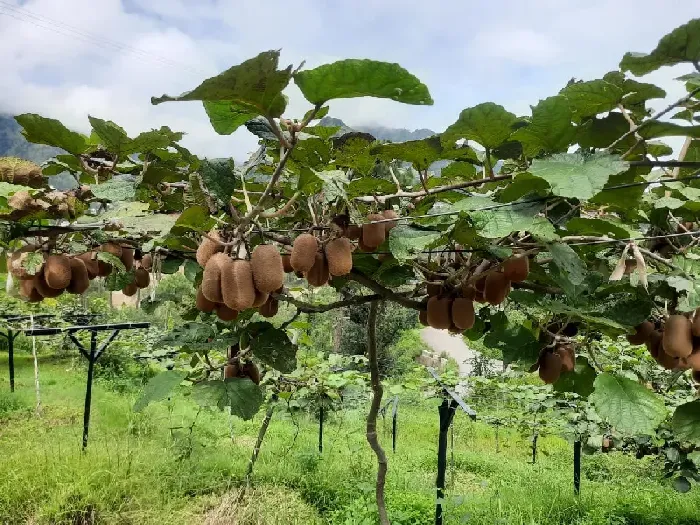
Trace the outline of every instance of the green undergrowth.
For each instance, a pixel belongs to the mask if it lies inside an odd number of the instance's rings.
[[[154,404],[139,414],[130,410],[139,390],[100,379],[95,383],[89,447],[84,455],[81,448],[85,372],[72,360],[40,357],[41,413],[36,417],[32,358],[20,353],[17,358],[17,393],[9,394],[4,354],[0,359],[0,523],[94,524],[258,524],[289,523],[376,524],[373,500],[375,461],[364,437],[364,412],[352,410],[331,414],[326,424],[323,454],[318,453],[318,424],[300,413],[292,416],[281,407],[273,418],[254,473],[254,486],[240,503],[236,496],[260,427],[262,413],[248,423],[219,412],[200,411],[179,393],[172,401]],[[661,476],[662,469],[651,457],[640,461],[618,453],[583,456],[582,494],[577,500],[572,493],[572,445],[554,436],[539,439],[538,462],[532,466],[529,440],[514,431],[500,429],[497,453],[494,428],[457,413],[454,432],[454,453],[448,457],[446,524],[494,524],[689,524],[700,523],[700,491],[678,495]],[[394,524],[425,525],[433,523],[437,435],[437,401],[412,398],[400,403],[397,452],[391,452],[390,419],[379,421],[381,440],[388,453],[387,504]]]

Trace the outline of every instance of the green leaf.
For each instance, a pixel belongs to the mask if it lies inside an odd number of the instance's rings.
[[[400,261],[395,258],[390,258],[381,264],[381,265],[372,275],[373,278],[385,286],[393,288],[404,285],[415,278],[415,274],[413,268],[408,265],[402,265]]]
[[[314,69],[294,73],[294,80],[306,99],[314,105],[319,106],[332,99],[362,97],[367,96],[381,98],[389,98],[396,101],[409,104],[432,105],[433,101],[426,86],[419,81],[419,79],[397,64],[364,59],[348,59],[320,66]]]
[[[193,400],[202,407],[217,407],[222,410],[226,407],[230,407],[231,414],[240,417],[245,420],[250,420],[258,411],[264,400],[261,389],[247,377],[245,378],[229,378],[223,381],[219,380],[206,381],[198,383],[193,386],[192,393]]]
[[[266,324],[267,328],[261,331],[254,336],[251,343],[251,349],[254,356],[270,366],[283,373],[290,373],[294,371],[297,365],[296,356],[297,347],[292,343],[284,330],[278,329],[273,327],[267,323],[258,323],[262,326]],[[248,329],[256,329],[255,325],[251,325]]]
[[[126,180],[117,180],[113,179],[101,184],[91,186],[91,190],[94,196],[98,198],[114,202],[123,201],[133,201],[135,197],[135,190],[133,182]]]
[[[103,252],[99,251],[101,252],[97,252],[97,259],[108,264],[114,268],[119,272],[126,272],[126,269],[121,259],[113,254],[107,252]]]
[[[529,157],[533,157],[542,153],[556,153],[566,151],[574,136],[576,131],[571,122],[572,116],[568,101],[562,96],[554,96],[540,101],[532,110],[532,116],[527,126],[520,128],[510,138],[522,142],[524,154]]]
[[[396,160],[411,162],[414,168],[418,170],[426,170],[432,163],[441,158],[443,147],[441,141],[440,136],[436,135],[425,139],[398,143],[392,143],[384,144],[371,148],[370,153],[373,155],[378,155],[380,158],[389,162]]]
[[[210,101],[206,100],[202,103],[213,128],[219,135],[230,135],[240,127],[250,120],[258,116],[258,112],[251,110],[248,106],[244,106],[232,101]]]
[[[380,179],[367,176],[351,181],[347,188],[347,193],[349,197],[351,197],[376,194],[376,195],[391,194],[395,192],[397,188],[392,182],[384,179]]]
[[[390,230],[389,241],[389,248],[395,258],[400,261],[403,262],[413,259],[424,250],[430,246],[443,235],[438,232],[418,229],[407,225],[399,225]]]
[[[122,154],[126,151],[131,140],[126,133],[125,130],[112,121],[106,121],[89,115],[88,118],[95,134],[99,137],[101,146],[113,153]],[[131,153],[129,150],[125,153]]]
[[[516,363],[527,369],[539,359],[540,344],[531,331],[521,324],[513,323],[509,322],[504,312],[497,312],[491,319],[492,326],[490,331],[486,335],[483,340],[484,344],[490,348],[498,349],[502,350],[504,364]]]
[[[629,124],[622,114],[618,112],[612,112],[602,118],[592,118],[588,119],[576,128],[576,140],[581,147],[586,148],[606,148],[613,143],[623,135],[629,131]],[[630,137],[616,146],[617,149],[624,152],[633,146],[634,142],[634,138]]]
[[[679,63],[700,61],[700,19],[694,19],[675,29],[660,40],[656,48],[650,54],[638,53],[626,53],[620,64],[620,69],[624,71],[630,71],[636,76],[642,76],[658,69],[663,66],[671,66]]]
[[[572,83],[560,91],[560,94],[564,96],[568,101],[572,112],[577,121],[581,121],[583,118],[593,116],[614,109],[622,99],[623,92],[621,88],[604,80],[599,79],[594,81]]]
[[[160,373],[150,379],[141,395],[134,405],[133,410],[137,412],[141,411],[150,403],[154,401],[159,401],[166,398],[174,388],[180,384],[186,378],[186,373],[181,371],[169,370]]]
[[[203,271],[202,267],[194,261],[187,259],[184,264],[184,275],[190,282],[195,283],[198,277]]]
[[[70,130],[63,125],[60,121],[43,117],[37,114],[24,114],[15,116],[15,120],[23,127],[22,134],[28,141],[37,144],[43,144],[60,148],[71,154],[76,155],[84,153],[88,148],[88,138],[84,135]]]
[[[137,137],[130,142],[128,149],[130,153],[144,153],[151,152],[158,149],[164,149],[168,147],[173,143],[181,140],[184,134],[181,132],[174,132],[167,126],[162,126],[159,130],[154,129],[150,131],[140,133]]]
[[[341,170],[330,170],[328,171],[316,172],[316,176],[323,182],[323,194],[326,202],[332,202],[336,200],[347,201],[347,190],[346,190],[348,183],[345,172]]]
[[[658,209],[665,208],[672,210],[682,207],[685,203],[685,201],[678,199],[674,197],[666,196],[661,197],[653,199],[654,208]]]
[[[568,281],[574,285],[578,285],[582,284],[586,275],[586,269],[585,265],[576,252],[569,246],[563,243],[554,243],[547,246],[552,257],[553,262],[561,271],[563,275],[568,277]]]
[[[603,219],[593,218],[575,217],[567,222],[566,227],[567,231],[573,235],[607,236],[612,238],[623,239],[631,237],[637,232],[628,228],[626,224],[612,219]]]
[[[691,485],[689,480],[684,476],[679,476],[674,479],[672,483],[673,487],[677,492],[682,493],[688,493],[691,489]]]
[[[672,422],[672,427],[675,434],[680,440],[687,441],[695,444],[700,445],[700,400],[696,400],[677,407],[673,415]]]
[[[589,398],[595,407],[597,413],[611,424],[617,431],[633,434],[652,434],[658,425],[664,420],[666,413],[664,402],[660,397],[642,385],[634,381],[608,373],[602,373],[594,380],[594,391]]]
[[[488,102],[463,110],[455,123],[448,127],[443,136],[445,140],[457,140],[461,138],[475,141],[486,148],[494,149],[506,141],[514,130],[513,126],[517,121],[516,116],[495,103]]]
[[[105,279],[105,286],[107,290],[114,291],[120,290],[134,281],[134,275],[133,271],[114,271],[109,274]]]
[[[557,392],[573,392],[578,394],[585,399],[592,393],[594,389],[593,385],[596,377],[596,371],[590,364],[586,358],[582,356],[577,356],[575,364],[574,371],[562,373],[559,379],[553,386],[553,390]]]
[[[177,235],[183,231],[208,232],[215,224],[214,219],[210,217],[208,208],[201,206],[191,206],[182,212],[172,228],[172,233]]]
[[[545,159],[534,159],[528,171],[534,176],[544,179],[549,183],[553,194],[568,198],[576,198],[580,200],[588,200],[599,192],[607,182],[610,176],[622,172],[628,168],[628,164],[617,155],[598,153],[586,156],[576,153],[559,153]]]
[[[22,268],[30,275],[35,275],[40,270],[43,265],[44,261],[43,255],[40,252],[36,251],[34,252],[29,252],[25,259],[23,260],[22,264]]]
[[[233,194],[236,187],[236,178],[234,172],[234,163],[233,159],[206,159],[201,162],[199,169],[200,176],[208,191],[220,204],[228,204],[230,198]]]
[[[700,138],[700,125],[696,126],[686,126],[664,121],[653,121],[639,128],[638,132],[644,139],[648,139],[664,137],[671,137],[675,136],[684,137]]]
[[[540,212],[543,207],[542,202],[525,202],[521,203],[515,202],[510,206],[506,206],[490,210],[478,211],[474,211],[469,214],[479,229],[479,235],[486,238],[501,238],[506,236],[513,232],[526,231],[536,228],[546,234],[545,225],[536,215]],[[550,232],[553,233],[553,227]]]
[[[157,346],[162,347],[166,346],[179,347],[187,347],[194,351],[201,349],[208,349],[212,341],[216,338],[217,334],[215,328],[211,325],[203,323],[193,322],[188,322],[174,327],[171,331],[167,333],[158,341]]]
[[[195,100],[225,102],[231,105],[235,104],[239,111],[243,108],[254,116],[260,115],[278,117],[284,112],[287,102],[286,98],[281,92],[287,85],[291,77],[292,65],[283,70],[277,70],[280,52],[276,50],[261,53],[257,56],[231,68],[216,76],[208,79],[192,90],[175,97],[166,95],[151,98],[152,104],[158,104],[169,101],[191,101]]]

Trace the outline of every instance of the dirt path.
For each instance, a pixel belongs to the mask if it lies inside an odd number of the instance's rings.
[[[480,353],[468,347],[461,336],[451,334],[445,330],[439,330],[429,327],[421,329],[421,338],[435,353],[440,354],[444,352],[454,359],[459,364],[460,375],[464,376],[469,375],[472,370],[471,360]],[[490,364],[498,370],[502,367],[502,362],[493,360]]]

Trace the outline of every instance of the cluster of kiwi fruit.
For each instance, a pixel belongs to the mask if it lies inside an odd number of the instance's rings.
[[[438,329],[446,329],[458,334],[473,327],[475,320],[475,313],[474,302],[481,303],[488,303],[495,306],[501,304],[511,291],[511,282],[523,282],[529,274],[529,261],[526,255],[516,255],[507,259],[487,272],[483,272],[483,276],[473,275],[467,279],[460,285],[449,289],[446,283],[429,283],[427,289],[428,298],[425,310],[421,311],[419,317],[421,324]]]
[[[284,268],[281,254],[274,245],[262,244],[255,247],[251,254],[250,260],[235,258],[224,252],[225,247],[218,232],[211,232],[199,245],[196,256],[197,261],[204,269],[201,285],[197,291],[196,305],[199,310],[206,313],[215,313],[222,321],[231,321],[236,319],[241,311],[254,308],[265,317],[273,317],[278,312],[278,301],[270,294],[282,292],[284,281]]]
[[[540,377],[546,384],[553,384],[560,378],[561,374],[571,372],[574,370],[576,358],[574,346],[571,342],[558,341],[553,345],[549,346],[541,350],[539,358],[532,370],[537,369]]]
[[[239,346],[235,345],[230,347],[228,353],[229,357],[227,363],[224,367],[224,379],[235,378],[242,378],[249,377],[254,384],[258,385],[261,380],[261,374],[259,369],[255,363],[250,359],[242,358],[237,355],[238,347]]]
[[[344,235],[349,239],[353,241],[357,241],[357,248],[362,252],[369,253],[373,252],[384,243],[390,232],[397,224],[395,220],[384,222],[376,222],[391,219],[399,219],[398,213],[391,209],[388,209],[376,214],[370,214],[366,217],[368,222],[360,226],[351,224],[344,228]]]
[[[76,294],[82,294],[88,289],[90,281],[97,277],[105,277],[111,274],[113,266],[97,258],[97,251],[110,253],[121,259],[128,271],[134,266],[134,249],[129,246],[123,246],[114,242],[101,244],[95,251],[90,251],[74,256],[56,253],[43,255],[44,260],[40,267],[34,274],[30,274],[24,266],[24,262],[30,253],[38,251],[37,247],[33,245],[26,245],[12,254],[9,259],[9,268],[12,275],[20,280],[20,295],[32,302],[39,302],[45,298],[54,298],[59,296],[64,292]],[[134,280],[137,285],[143,284],[148,285],[149,275],[146,270],[139,268],[134,273]]]
[[[696,380],[700,379],[700,308],[692,315],[670,315],[663,324],[648,320],[635,327],[635,333],[627,336],[627,340],[634,345],[645,344],[650,354],[661,367],[671,370],[675,369],[682,370],[693,369]]]

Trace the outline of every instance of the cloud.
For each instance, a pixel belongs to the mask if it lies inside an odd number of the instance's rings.
[[[230,136],[218,136],[211,128],[199,102],[150,105],[150,96],[187,91],[203,80],[266,49],[282,49],[282,64],[306,62],[308,68],[346,57],[369,58],[398,62],[427,83],[436,102],[433,107],[407,106],[386,100],[352,99],[331,102],[331,114],[351,124],[378,124],[388,126],[442,130],[454,121],[462,109],[490,99],[521,115],[540,99],[556,93],[570,78],[590,79],[616,68],[625,50],[650,51],[662,35],[696,15],[695,1],[677,2],[673,9],[660,9],[654,0],[594,0],[584,3],[574,0],[495,0],[476,3],[451,0],[436,3],[399,0],[360,0],[349,2],[223,0],[100,0],[98,8],[93,0],[0,0],[0,94],[0,111],[9,113],[36,112],[59,119],[77,130],[88,131],[87,114],[116,121],[131,134],[162,125],[187,133],[183,143],[199,155],[243,157],[255,148],[256,139],[242,129]],[[675,97],[683,93],[683,86],[671,80],[689,69],[673,68],[650,76]],[[288,116],[300,116],[310,107],[296,87],[290,85]],[[654,108],[665,103],[654,101]]]

